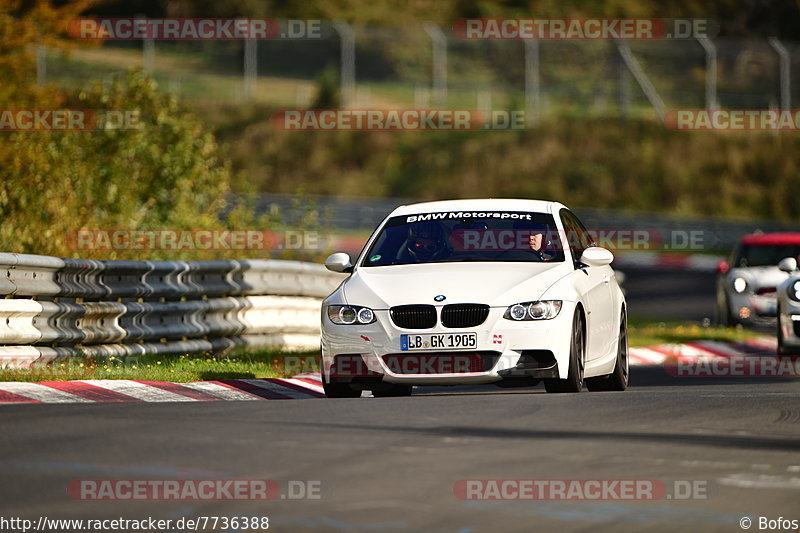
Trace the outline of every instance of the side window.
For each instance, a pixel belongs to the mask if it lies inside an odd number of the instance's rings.
[[[585,249],[593,245],[593,240],[587,230],[574,214],[567,210],[561,210],[560,215],[566,233],[566,237],[574,260],[579,259]]]
[[[595,237],[583,224],[574,213],[568,212],[569,215],[573,218],[579,229],[580,233],[580,238],[584,249],[589,247],[596,246],[596,241]]]

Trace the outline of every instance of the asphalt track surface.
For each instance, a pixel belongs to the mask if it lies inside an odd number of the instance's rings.
[[[739,531],[741,517],[800,518],[800,381],[780,379],[672,378],[658,368],[633,368],[633,386],[624,393],[545,394],[542,388],[504,389],[493,387],[419,389],[411,398],[324,399],[180,404],[12,405],[2,406],[3,429],[0,493],[3,516],[66,518],[177,518],[183,516],[270,516],[270,531],[404,531],[457,532],[488,531]],[[68,498],[65,487],[74,479],[170,479],[181,478],[274,479],[285,489],[289,480],[320,481],[320,499],[259,502],[81,502]],[[620,479],[657,480],[675,497],[647,501],[464,501],[454,496],[454,484],[463,479]],[[705,488],[703,498],[677,499],[675,480],[681,487],[692,481]]]
[[[715,272],[678,269],[655,269],[636,267],[619,268],[626,275],[623,285],[631,314],[641,317],[677,320],[701,321],[705,318],[715,321],[716,276]]]
[[[753,521],[750,530],[759,531],[759,517],[800,519],[800,380],[777,378],[673,378],[657,367],[632,368],[632,386],[624,393],[546,394],[542,387],[503,390],[493,386],[417,389],[411,398],[310,399],[259,402],[55,404],[0,405],[0,517],[175,519],[202,516],[269,516],[270,531],[421,532],[587,531],[742,531],[739,522],[746,515]],[[72,500],[65,491],[70,481],[84,479],[184,479],[270,479],[278,482],[286,496],[289,481],[320,481],[320,498],[302,500],[182,502],[87,502]],[[655,500],[587,501],[463,501],[453,493],[459,479],[652,480],[668,494]],[[647,279],[628,269],[626,285],[632,310],[641,304],[654,311],[704,315],[706,307],[692,307],[706,279],[705,274],[657,272]],[[686,301],[670,285],[677,277],[693,286]],[[677,490],[692,485],[697,488],[690,494]]]

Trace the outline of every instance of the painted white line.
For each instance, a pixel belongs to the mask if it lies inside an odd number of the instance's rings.
[[[652,362],[644,358],[639,356],[635,349],[629,349],[629,364],[632,366],[651,366]]]
[[[84,380],[83,382],[109,390],[127,395],[146,402],[193,402],[198,400],[141,383],[128,380]]]
[[[287,378],[289,379],[283,379],[282,381],[294,384],[294,385],[312,390],[312,391],[324,394],[324,390],[320,381],[320,385],[316,385],[299,379]]]
[[[792,489],[796,490],[800,489],[800,477],[787,476],[776,474],[757,474],[746,472],[741,473],[734,473],[718,479],[718,483],[722,485],[732,486],[741,488],[760,489]]]
[[[669,351],[675,355],[685,359],[705,359],[703,360],[720,358],[721,356],[701,346],[692,346],[685,344],[669,344],[667,345],[660,345],[659,348]]]
[[[312,395],[304,393],[288,387],[284,387],[276,383],[255,379],[245,379],[240,381],[248,383],[293,399],[303,399],[313,397]]]
[[[724,257],[709,256],[698,254],[692,254],[688,255],[653,252],[635,252],[631,253],[624,253],[618,254],[615,258],[615,263],[623,272],[626,267],[657,267],[682,270],[705,271],[714,271],[718,262]]]
[[[46,403],[94,403],[93,401],[85,398],[36,383],[16,382],[1,382],[0,389],[5,391],[23,396]]]
[[[714,271],[722,257],[699,254],[691,254],[688,259],[687,267],[689,270],[704,271]]]
[[[643,348],[630,348],[629,353],[635,357],[645,361],[645,364],[654,365],[661,364],[665,361],[666,357],[663,353],[658,352],[645,347]]]
[[[629,365],[634,367],[639,366],[651,366],[648,360],[640,359],[638,357],[633,354],[630,354],[630,358]]]
[[[294,378],[300,378],[309,379],[317,381],[321,381],[321,374],[318,372],[311,372],[307,373],[304,373],[295,375]]]
[[[768,337],[755,337],[757,338],[747,339],[743,341],[743,342],[752,346],[766,350],[774,354],[777,349],[777,339]]]
[[[262,398],[249,394],[245,392],[229,388],[214,382],[192,382],[190,383],[183,383],[182,385],[189,388],[216,396],[224,400],[244,401],[261,400]]]
[[[748,355],[748,353],[737,349],[727,342],[708,340],[702,340],[698,341],[695,341],[694,344],[711,351],[715,350],[725,355],[730,356]],[[718,357],[722,357],[722,356],[714,354]]]
[[[729,392],[725,393],[715,393],[701,394],[700,397],[705,398],[762,398],[767,396],[774,397],[796,398],[797,394],[794,392],[754,392],[750,393],[744,392]]]

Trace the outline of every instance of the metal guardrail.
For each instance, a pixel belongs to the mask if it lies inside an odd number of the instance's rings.
[[[319,343],[320,303],[345,277],[328,271],[321,265],[291,261],[261,260],[172,262],[80,260],[21,254],[0,253],[0,317],[0,366],[25,366],[34,362],[46,362],[60,357],[113,355],[120,356],[224,350],[239,346],[282,346],[293,349],[314,348]]]

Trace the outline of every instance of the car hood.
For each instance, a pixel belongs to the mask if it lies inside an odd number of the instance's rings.
[[[436,304],[434,297],[442,294],[447,298],[440,304],[463,303],[483,303],[492,306],[505,306],[522,301],[536,300],[549,287],[559,279],[572,271],[572,265],[564,262],[556,263],[450,263],[403,265],[379,267],[361,267],[344,284],[344,297],[350,305],[363,305],[378,309],[386,309],[392,306],[410,304]]]

